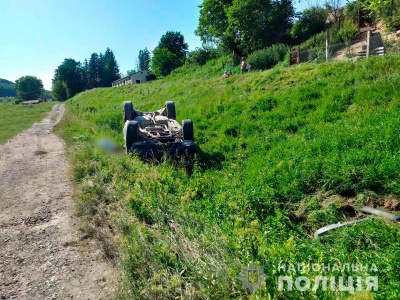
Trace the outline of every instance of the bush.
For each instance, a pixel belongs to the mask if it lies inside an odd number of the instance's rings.
[[[388,17],[384,19],[384,21],[389,30],[394,31],[400,28],[400,8],[399,10],[399,14],[391,15],[393,16],[388,16]]]
[[[321,32],[321,33],[315,35],[304,42],[300,44],[300,49],[303,50],[310,49],[319,46],[323,47],[325,45],[326,41],[326,34],[325,32]]]
[[[343,26],[339,31],[339,35],[342,41],[346,43],[347,44],[349,44],[353,38],[354,39],[357,35],[358,33],[357,26],[351,21],[349,20],[344,22]]]
[[[175,54],[171,52],[166,48],[157,48],[153,51],[153,55],[151,63],[151,67],[152,71],[156,77],[160,77],[169,75],[173,70],[183,65],[183,60],[181,59]]]
[[[325,48],[320,47],[316,47],[308,50],[308,55],[307,60],[310,62],[321,63],[326,61],[326,57]]]
[[[204,65],[210,60],[218,58],[218,52],[216,49],[198,48],[196,50],[192,51],[188,54],[187,63],[191,64],[200,65],[200,66]]]
[[[287,45],[277,44],[272,46],[265,49],[256,51],[251,54],[247,59],[248,63],[252,66],[252,69],[259,70],[265,70],[271,68],[280,62],[284,60],[285,56],[288,51]]]

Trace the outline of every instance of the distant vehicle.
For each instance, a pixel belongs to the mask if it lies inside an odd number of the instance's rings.
[[[196,147],[194,141],[194,133],[192,120],[183,120],[182,127],[176,120],[175,104],[171,101],[165,101],[165,107],[154,112],[144,112],[134,109],[131,101],[126,101],[123,103],[124,115],[124,126],[123,130],[124,134],[126,154],[136,153],[143,158],[158,158],[166,154],[175,157],[184,157],[185,166],[191,168],[193,164],[193,158]]]

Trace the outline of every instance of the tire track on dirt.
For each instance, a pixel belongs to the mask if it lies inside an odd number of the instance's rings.
[[[69,179],[68,166],[63,141],[51,132],[54,125],[60,121],[65,109],[64,104],[56,104],[53,109],[41,122],[33,124],[31,128],[19,134],[4,145],[0,145],[0,299],[112,299],[115,292],[115,272],[111,264],[103,259],[100,248],[94,240],[82,240],[75,228],[77,218],[73,216],[72,184]]]

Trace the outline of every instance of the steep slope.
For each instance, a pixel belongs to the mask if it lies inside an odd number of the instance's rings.
[[[253,261],[265,266],[264,271],[269,277],[264,289],[257,292],[264,297],[294,299],[336,299],[339,292],[344,299],[352,294],[339,289],[336,282],[330,290],[318,285],[318,276],[334,277],[345,276],[360,277],[364,285],[357,292],[359,299],[391,299],[398,289],[400,260],[400,225],[377,218],[330,232],[317,241],[313,239],[313,232],[320,227],[333,223],[362,218],[357,209],[365,205],[376,206],[399,214],[400,176],[399,136],[400,120],[400,55],[372,58],[366,61],[300,65],[295,68],[277,68],[264,72],[255,72],[222,80],[217,75],[205,79],[195,75],[215,72],[188,68],[176,72],[171,77],[143,85],[131,85],[118,88],[97,89],[81,93],[67,102],[69,112],[58,131],[70,146],[76,180],[82,192],[78,205],[79,212],[90,220],[89,229],[103,239],[108,255],[120,254],[126,276],[124,284],[127,295],[139,291],[142,299],[185,297],[222,299],[239,298],[247,293],[237,279],[241,266]],[[167,162],[151,165],[136,158],[114,156],[92,147],[91,139],[107,135],[122,145],[122,103],[130,99],[139,110],[151,110],[162,107],[165,100],[175,100],[178,120],[190,118],[194,121],[196,140],[200,148],[195,173],[189,177],[182,169]],[[291,291],[279,291],[279,276],[293,276],[293,282],[303,274],[316,286],[316,290],[295,288]],[[341,269],[308,270],[304,273],[278,267],[287,264],[339,265]],[[379,290],[366,291],[365,281],[368,276],[379,276]],[[345,264],[368,265],[368,270],[342,269]],[[378,268],[370,271],[372,263]]]

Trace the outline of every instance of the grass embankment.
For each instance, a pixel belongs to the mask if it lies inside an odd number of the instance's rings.
[[[55,103],[41,103],[34,105],[30,106],[19,104],[3,103],[5,104],[0,103],[0,144],[4,143],[17,134],[23,130],[27,129],[35,122],[39,121],[50,111],[52,107]]]
[[[121,293],[127,298],[160,299],[237,299],[249,295],[237,279],[241,266],[253,261],[263,266],[268,278],[265,289],[258,291],[254,297],[281,299],[396,299],[400,290],[400,229],[398,224],[377,217],[359,224],[331,231],[315,241],[312,233],[321,226],[362,217],[354,210],[365,205],[378,206],[398,213],[400,156],[400,56],[387,56],[362,61],[301,65],[295,68],[276,68],[268,71],[237,75],[222,81],[219,76],[203,77],[207,69],[182,70],[165,79],[146,84],[94,90],[81,93],[67,102],[68,112],[57,131],[69,143],[75,178],[81,192],[77,204],[79,213],[86,217],[88,231],[104,240],[106,253],[121,257],[124,274]],[[98,136],[110,136],[122,145],[122,104],[123,100],[132,100],[136,108],[147,111],[162,107],[166,100],[175,100],[178,120],[190,118],[194,121],[196,142],[201,149],[193,175],[189,176],[182,169],[166,162],[156,165],[145,163],[134,157],[117,157],[92,147],[89,140]],[[336,287],[324,291],[321,284],[317,290],[278,291],[278,276],[293,276],[293,283],[300,275],[310,278],[312,288],[318,276],[336,277]],[[345,286],[349,276],[363,279],[362,291],[348,292],[339,290],[338,276],[345,276]],[[279,264],[325,264],[324,270],[283,270]],[[379,276],[379,291],[366,291],[365,278],[369,276]],[[351,270],[345,264],[368,265],[368,269]]]

